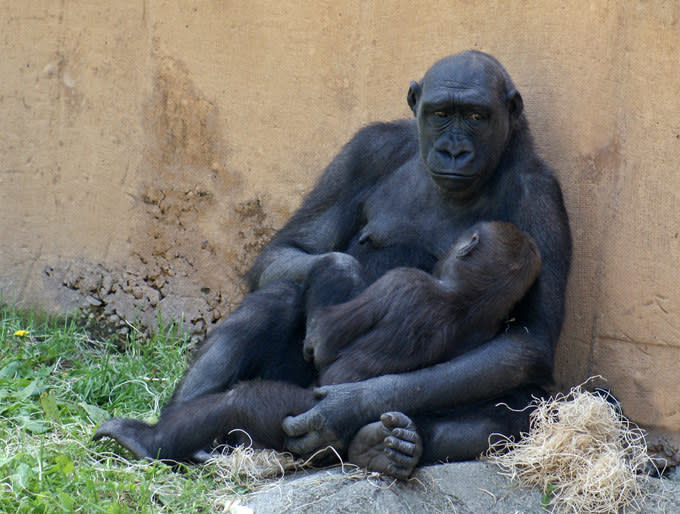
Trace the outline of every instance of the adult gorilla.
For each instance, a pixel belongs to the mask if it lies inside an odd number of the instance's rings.
[[[387,271],[401,265],[430,271],[464,230],[481,220],[509,221],[534,238],[543,261],[538,279],[512,312],[512,321],[490,341],[480,340],[466,352],[440,364],[407,373],[386,375],[358,382],[328,385],[317,390],[318,403],[305,413],[284,419],[287,449],[306,456],[330,444],[359,464],[402,478],[409,475],[417,463],[474,458],[487,447],[491,432],[516,433],[527,428],[527,415],[496,405],[501,402],[521,408],[552,377],[554,348],[563,320],[565,287],[570,263],[571,237],[560,188],[550,169],[537,157],[523,111],[522,99],[504,68],[490,55],[472,50],[437,61],[420,83],[411,82],[407,100],[417,120],[375,124],[360,130],[331,163],[292,219],[277,233],[247,274],[252,291],[234,313],[208,337],[155,427],[127,419],[110,420],[101,426],[96,437],[111,436],[139,456],[187,459],[198,448],[208,448],[221,427],[214,426],[220,415],[216,393],[235,396],[237,382],[263,378],[307,387],[314,383],[316,370],[303,359],[304,325],[314,322],[315,309],[348,300]],[[257,412],[259,398],[247,395],[241,400]]]

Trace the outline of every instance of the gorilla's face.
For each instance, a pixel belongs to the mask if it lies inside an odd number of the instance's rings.
[[[492,175],[498,165],[509,138],[512,118],[518,116],[522,109],[521,99],[516,91],[507,92],[502,72],[496,67],[496,63],[474,52],[469,52],[450,57],[437,63],[429,70],[420,84],[412,83],[408,98],[409,103],[417,116],[420,152],[425,165],[437,185],[443,190],[462,197],[468,197],[477,193]]]

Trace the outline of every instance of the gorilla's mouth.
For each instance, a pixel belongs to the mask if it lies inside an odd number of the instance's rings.
[[[476,179],[476,173],[464,173],[457,171],[448,171],[434,170],[430,170],[431,175],[435,178],[440,178],[452,180],[470,181]]]

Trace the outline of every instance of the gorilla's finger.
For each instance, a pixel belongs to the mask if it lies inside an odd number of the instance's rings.
[[[327,444],[318,432],[310,432],[303,436],[288,439],[285,444],[287,450],[299,455],[307,456],[324,447],[328,445]]]
[[[307,433],[319,429],[323,424],[323,419],[320,413],[312,409],[297,416],[288,416],[283,419],[282,423],[282,427],[287,436],[292,438],[302,436]]]
[[[154,458],[155,456],[146,444],[151,427],[145,423],[137,420],[124,418],[113,418],[103,422],[99,427],[93,437],[94,440],[98,440],[104,437],[109,437],[128,450],[133,453],[136,458]]]
[[[212,458],[212,455],[208,452],[204,450],[200,450],[196,452],[191,456],[191,461],[198,463],[205,463]]]
[[[383,473],[394,477],[401,480],[408,480],[412,473],[415,466],[407,466],[403,467],[390,463],[392,464],[387,465]]]
[[[327,386],[324,386],[320,387],[314,388],[314,393],[315,399],[320,400],[326,397],[328,393],[330,388]]]

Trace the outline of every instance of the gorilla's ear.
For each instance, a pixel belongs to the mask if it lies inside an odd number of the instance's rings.
[[[409,89],[407,96],[407,101],[409,106],[415,115],[417,115],[417,104],[419,99],[421,95],[421,91],[422,89],[420,84],[414,81],[411,81]]]
[[[463,258],[467,256],[476,248],[479,243],[480,237],[478,231],[475,231],[469,240],[456,249],[456,253],[455,254],[456,258]]]
[[[523,111],[523,100],[521,96],[517,90],[513,89],[508,93],[506,103],[511,120],[513,121],[517,120]]]

